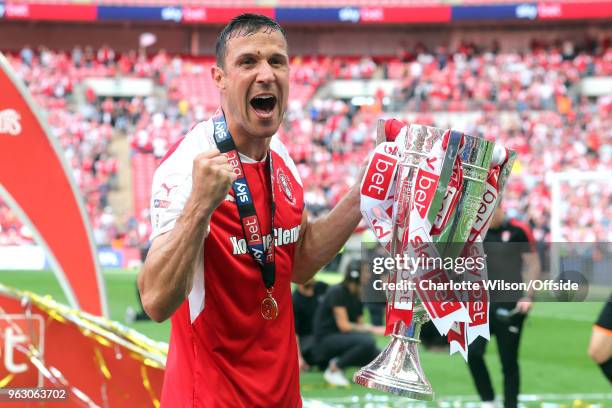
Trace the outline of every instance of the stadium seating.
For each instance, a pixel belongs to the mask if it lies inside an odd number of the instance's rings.
[[[382,100],[356,110],[343,101],[315,97],[316,91],[330,80],[378,77],[396,80],[398,85],[391,99],[402,115],[407,112],[424,112],[417,122],[447,127],[447,122],[435,122],[435,111],[477,112],[476,119],[465,131],[507,144],[520,153],[503,205],[532,224],[537,240],[550,241],[550,188],[545,179],[547,171],[610,169],[612,165],[611,136],[609,130],[612,126],[612,97],[603,97],[593,100],[573,96],[569,89],[585,76],[612,75],[612,49],[602,43],[597,50],[577,50],[574,55],[564,55],[561,47],[541,46],[525,53],[492,53],[469,44],[463,44],[454,52],[413,51],[400,58],[376,63],[369,59],[292,57],[290,101],[285,123],[279,131],[297,165],[304,184],[307,206],[315,214],[323,213],[336,203],[350,184],[354,182],[363,159],[371,149],[375,119],[381,115]],[[147,59],[130,56],[117,56],[118,63],[98,61],[92,56],[87,63],[76,64],[68,55],[43,49],[35,53],[30,63],[14,56],[10,60],[19,76],[25,80],[38,103],[48,111],[48,119],[63,148],[85,198],[98,244],[109,244],[121,236],[123,245],[140,245],[148,239],[147,212],[152,174],[158,160],[195,122],[205,119],[218,105],[220,99],[208,72],[213,58],[195,60],[161,55]],[[167,86],[167,98],[151,97],[120,101],[98,101],[90,95],[88,114],[74,113],[72,91],[75,83],[91,75],[112,77],[118,70],[124,75],[150,77]],[[566,240],[611,240],[606,228],[593,228],[612,197],[609,188],[586,193],[590,186],[580,186],[563,209]],[[107,151],[113,128],[120,134],[126,133],[131,147],[135,212],[129,222],[114,219],[106,197],[117,171],[116,160]],[[5,206],[0,205],[0,244],[29,242],[32,238]],[[503,119],[499,111],[511,112]]]

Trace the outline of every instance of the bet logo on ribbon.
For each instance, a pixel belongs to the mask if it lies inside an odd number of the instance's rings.
[[[32,232],[35,241],[44,249],[50,264],[71,306],[98,316],[108,316],[104,282],[98,260],[91,227],[80,192],[64,159],[57,141],[52,138],[46,124],[23,83],[17,78],[5,57],[0,52],[0,141],[0,197]]]

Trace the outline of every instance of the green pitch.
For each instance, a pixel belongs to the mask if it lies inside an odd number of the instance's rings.
[[[590,406],[603,407],[612,407],[612,390],[596,365],[588,359],[587,350],[592,324],[602,307],[603,303],[537,303],[526,321],[521,348],[521,393],[533,400],[524,402],[527,407],[549,407],[585,408]],[[468,401],[476,401],[476,394],[465,363],[459,355],[421,350],[420,355],[422,365],[436,393],[437,402],[430,406],[478,406]],[[355,385],[348,389],[332,388],[326,385],[319,371],[301,374],[302,393],[306,402],[310,399],[320,400],[331,406],[405,407],[412,405],[408,400],[395,398]],[[136,272],[132,270],[107,270],[105,274],[111,319],[123,322],[127,306],[137,307],[135,282]],[[52,272],[16,271],[0,271],[0,282],[6,285],[34,292],[41,295],[49,295],[61,302],[65,302],[65,298]],[[155,340],[169,341],[169,323],[137,322],[131,326]],[[502,389],[501,370],[494,339],[489,345],[486,358],[498,394]],[[337,274],[319,274],[321,279],[333,283],[339,279]],[[382,337],[377,340],[382,349],[386,344],[387,339]],[[450,403],[462,399],[463,404]]]

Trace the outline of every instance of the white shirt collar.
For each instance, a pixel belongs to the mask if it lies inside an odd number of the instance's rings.
[[[239,156],[242,162],[245,163],[258,163],[265,162],[267,158],[267,151],[266,154],[261,160],[256,160],[249,157],[239,152]]]

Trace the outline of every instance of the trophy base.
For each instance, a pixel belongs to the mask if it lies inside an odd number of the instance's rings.
[[[417,382],[403,381],[397,379],[389,376],[381,375],[371,371],[362,369],[355,373],[353,380],[355,383],[365,387],[394,394],[400,396],[423,401],[433,401],[434,397],[434,393],[430,385]]]
[[[434,393],[420,366],[417,348],[419,340],[403,335],[393,334],[391,342],[387,347],[377,358],[354,374],[353,380],[356,384],[401,396],[423,401],[433,401]]]

